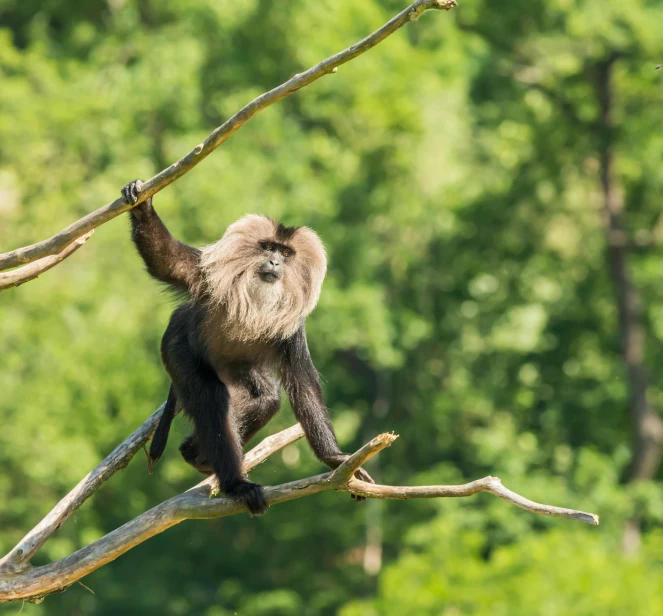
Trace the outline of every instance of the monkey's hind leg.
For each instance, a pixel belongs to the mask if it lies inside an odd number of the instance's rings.
[[[200,449],[200,445],[194,432],[186,438],[182,443],[179,449],[182,456],[186,462],[201,473],[209,475],[214,472],[210,463],[202,454]]]
[[[264,497],[262,486],[249,481],[242,468],[242,452],[239,434],[230,414],[228,390],[210,366],[202,358],[194,356],[187,342],[175,334],[171,337],[167,329],[162,348],[165,363],[182,406],[195,425],[195,440],[201,452],[194,451],[191,440],[187,439],[184,451],[185,457],[208,461],[218,479],[220,488],[226,495],[241,500],[252,514],[263,514],[268,506]]]
[[[164,452],[167,442],[172,422],[176,412],[177,400],[174,388],[171,383],[166,404],[158,425],[152,439],[148,456],[148,471],[151,475],[154,466],[158,461]]]

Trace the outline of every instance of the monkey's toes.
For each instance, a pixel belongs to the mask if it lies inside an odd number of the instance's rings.
[[[263,486],[249,482],[242,482],[225,491],[227,495],[243,502],[252,515],[260,515],[264,514],[268,506],[264,496]]]

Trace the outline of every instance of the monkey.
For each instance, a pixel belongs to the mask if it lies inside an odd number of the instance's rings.
[[[248,214],[229,226],[219,241],[198,250],[172,237],[149,199],[130,209],[131,237],[151,276],[185,298],[173,312],[161,341],[161,358],[171,382],[165,407],[150,446],[148,460],[149,470],[163,454],[173,418],[180,407],[193,424],[193,432],[181,443],[180,452],[186,462],[202,473],[216,475],[221,492],[243,503],[252,515],[262,515],[268,507],[262,486],[251,482],[242,468],[243,446],[279,412],[282,386],[317,458],[333,470],[350,456],[340,450],[323,396],[319,376],[309,353],[304,321],[317,304],[327,268],[326,250],[317,234],[308,227],[289,227],[262,215]],[[128,205],[136,204],[143,183],[137,179],[123,187],[121,192]],[[358,479],[373,483],[372,478],[361,468],[354,474]]]

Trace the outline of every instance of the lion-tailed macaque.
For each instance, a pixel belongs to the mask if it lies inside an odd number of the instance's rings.
[[[252,514],[263,514],[268,506],[261,486],[249,481],[242,467],[242,447],[278,412],[280,405],[280,384],[284,387],[296,415],[317,458],[334,469],[349,456],[340,451],[323,397],[318,374],[309,355],[304,322],[318,301],[326,269],[326,254],[320,238],[308,227],[287,227],[261,215],[247,215],[230,226],[219,241],[199,250],[173,238],[153,208],[151,198],[131,210],[132,238],[151,275],[187,297],[187,301],[174,311],[161,343],[162,360],[172,382],[166,406],[148,452],[150,467],[162,456],[176,409],[181,406],[194,425],[193,433],[181,444],[180,451],[187,462],[203,473],[216,474],[223,493],[241,500]],[[142,184],[138,179],[121,189],[126,202],[135,204]],[[362,468],[355,474],[360,480],[373,481]]]

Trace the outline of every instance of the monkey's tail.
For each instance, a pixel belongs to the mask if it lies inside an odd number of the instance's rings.
[[[154,466],[158,461],[164,452],[167,442],[172,421],[176,414],[177,400],[174,388],[171,384],[166,404],[158,425],[152,439],[148,456],[148,471],[151,475]]]

